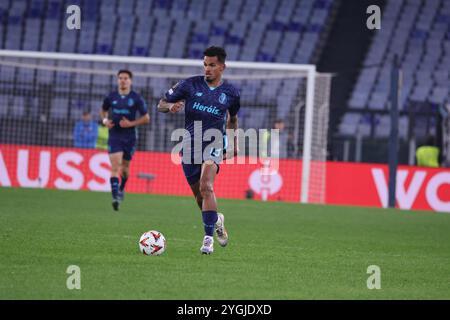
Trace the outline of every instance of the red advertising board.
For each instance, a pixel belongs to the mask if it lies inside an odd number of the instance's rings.
[[[366,164],[360,164],[336,162],[329,162],[327,165],[327,187],[326,192],[328,204],[336,204],[381,207],[387,207],[388,199],[388,168],[386,165]],[[396,200],[396,207],[403,209],[430,210],[446,212],[450,212],[450,169],[417,167],[407,166],[399,166],[397,170]]]
[[[109,172],[110,164],[107,152],[91,149],[61,148],[50,147],[9,145],[0,145],[0,186],[29,187],[67,189],[77,190],[82,189],[97,191],[110,191]],[[283,160],[278,172],[268,177],[260,174],[263,165],[258,163],[252,164],[246,159],[246,164],[222,164],[216,180],[215,189],[217,196],[227,198],[245,198],[246,192],[251,188],[255,190],[255,199],[263,197],[269,200],[299,201],[300,195],[300,171],[301,161]],[[131,163],[130,178],[126,188],[128,192],[150,193],[178,195],[190,195],[191,191],[184,177],[181,165],[173,163],[170,153],[147,152],[136,152]]]
[[[109,158],[106,152],[93,149],[62,148],[20,145],[0,145],[0,186],[28,187],[102,191],[109,191]],[[250,159],[246,158],[243,164],[222,164],[215,185],[215,190],[218,197],[244,199],[248,190],[252,190],[256,199],[289,201],[298,202],[300,198],[301,172],[302,162],[298,160],[280,160],[277,171],[255,160],[253,164],[249,164]],[[388,191],[388,170],[386,165],[327,162],[326,167],[326,194],[325,203],[329,204],[386,207]],[[450,170],[415,167],[400,166],[397,173],[397,207],[404,209],[414,209],[450,212]],[[190,195],[191,191],[184,177],[181,166],[173,162],[170,153],[147,152],[137,152],[132,160],[130,178],[127,188],[128,192],[180,195]],[[270,176],[263,173],[272,170]]]

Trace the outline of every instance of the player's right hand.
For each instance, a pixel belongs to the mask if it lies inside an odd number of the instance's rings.
[[[184,106],[185,104],[184,100],[181,100],[176,102],[169,108],[169,112],[172,113],[176,113],[180,111]]]
[[[112,120],[108,120],[106,124],[106,128],[107,126],[109,130],[110,129],[115,126],[114,125],[114,124]]]

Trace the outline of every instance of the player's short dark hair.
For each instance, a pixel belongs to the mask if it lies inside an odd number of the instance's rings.
[[[213,57],[217,57],[218,59],[221,63],[225,63],[225,62],[227,55],[227,54],[224,48],[216,46],[211,46],[204,50],[204,56]]]
[[[118,76],[123,73],[128,74],[128,75],[130,78],[131,80],[133,77],[133,75],[131,71],[127,69],[122,69],[118,71],[117,76]]]

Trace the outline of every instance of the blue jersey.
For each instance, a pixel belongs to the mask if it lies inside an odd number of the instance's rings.
[[[218,129],[225,137],[227,110],[232,117],[237,114],[240,108],[240,94],[237,88],[228,82],[224,82],[217,87],[213,88],[209,87],[203,76],[194,76],[181,81],[175,85],[165,93],[165,99],[172,103],[181,100],[185,100],[185,129],[190,133],[192,144],[194,137],[194,121],[201,121],[201,125],[202,133],[209,129]],[[211,142],[203,142],[202,152],[207,145]]]
[[[125,128],[119,127],[120,120],[124,117],[131,121],[136,120],[138,111],[141,117],[149,112],[147,110],[147,105],[141,96],[134,91],[130,91],[128,95],[121,95],[118,91],[114,91],[104,98],[102,109],[105,111],[110,111],[112,122],[113,120],[114,126],[109,131],[110,135],[115,136],[132,136],[136,137],[137,133],[136,127]]]

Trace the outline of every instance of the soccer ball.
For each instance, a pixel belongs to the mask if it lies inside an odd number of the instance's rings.
[[[158,231],[153,230],[146,232],[140,237],[139,244],[139,248],[142,253],[146,255],[153,256],[161,255],[165,251],[166,245],[166,241],[164,235]]]

